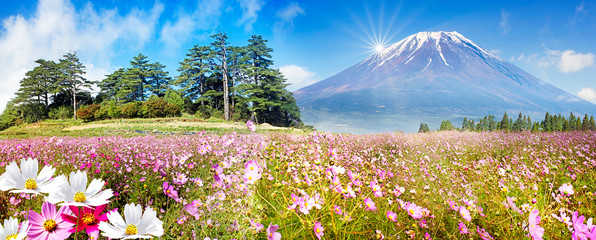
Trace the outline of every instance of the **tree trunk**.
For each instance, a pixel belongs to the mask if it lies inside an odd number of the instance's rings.
[[[229,119],[229,105],[228,94],[229,96],[228,83],[227,74],[228,74],[226,58],[226,50],[225,46],[226,45],[222,46],[223,54],[222,52],[223,71],[223,75],[224,99],[224,120],[228,121]]]
[[[73,109],[74,119],[77,120],[76,111],[76,89],[74,81],[73,82],[72,90],[73,96]]]

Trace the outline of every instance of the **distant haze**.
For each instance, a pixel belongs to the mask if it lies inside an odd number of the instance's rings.
[[[457,32],[421,32],[410,36],[386,48],[382,52],[374,54],[367,59],[331,77],[300,89],[294,92],[304,122],[321,130],[336,132],[365,133],[396,131],[412,132],[417,131],[420,123],[427,123],[431,129],[438,129],[441,120],[450,120],[455,126],[459,126],[464,116],[476,120],[491,113],[499,121],[505,111],[512,118],[521,112],[532,117],[534,121],[541,120],[546,112],[568,115],[572,111],[575,115],[596,112],[596,105],[588,102],[551,85],[535,77],[477,45]]]

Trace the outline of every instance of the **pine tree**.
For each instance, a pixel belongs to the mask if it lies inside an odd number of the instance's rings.
[[[585,114],[582,124],[581,130],[583,131],[587,131],[590,130],[590,126],[589,119],[587,114]]]
[[[60,59],[60,67],[64,75],[64,79],[63,86],[70,90],[72,95],[72,99],[74,115],[75,120],[77,119],[76,115],[77,107],[77,94],[83,87],[90,88],[93,82],[86,79],[81,76],[86,73],[84,70],[86,68],[79,60],[75,53],[68,53],[63,55],[64,59]]]
[[[20,81],[20,87],[16,94],[17,96],[16,103],[27,102],[43,103],[47,111],[50,99],[50,94],[55,93],[57,88],[60,83],[60,73],[56,62],[40,59],[35,62],[39,65],[32,70],[26,73],[26,77]]]
[[[128,72],[130,78],[126,79],[128,80],[125,84],[127,88],[133,89],[132,94],[133,99],[137,101],[145,101],[145,92],[149,90],[149,80],[151,72],[151,65],[148,57],[140,53],[130,62],[131,66]]]
[[[168,71],[165,71],[165,66],[159,63],[160,62],[157,62],[149,64],[149,72],[147,80],[148,89],[151,94],[162,98],[170,87],[171,78],[168,75]]]
[[[427,124],[423,123],[421,123],[419,128],[418,133],[425,133],[430,131]]]
[[[506,112],[505,112],[503,117],[500,123],[499,128],[501,130],[510,130],[510,123],[509,125],[510,120],[509,117],[508,117]]]
[[[208,76],[211,75],[212,69],[211,70],[210,48],[205,46],[199,46],[195,45],[186,55],[187,57],[180,63],[180,67],[178,69],[179,75],[173,83],[181,87],[183,97],[193,100],[200,100],[201,106],[203,108],[205,98],[201,96],[205,93],[205,86]]]
[[[228,38],[226,34],[221,32],[211,36],[214,40],[211,45],[212,47],[212,56],[219,61],[218,67],[222,74],[223,95],[224,107],[224,120],[228,121],[230,116],[229,105],[229,93],[228,70],[227,57],[229,54],[229,47]]]
[[[596,130],[596,123],[593,116],[590,116],[589,126],[589,130],[593,130],[592,131]]]

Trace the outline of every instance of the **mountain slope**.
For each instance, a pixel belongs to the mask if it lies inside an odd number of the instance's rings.
[[[557,113],[596,113],[596,105],[580,99],[533,76],[492,54],[456,32],[422,32],[410,36],[388,47],[380,53],[372,55],[367,59],[329,78],[298,90],[294,92],[305,122],[323,130],[357,132],[372,132],[397,130],[416,131],[420,122],[436,123],[443,119],[456,121],[464,116],[479,117],[490,114],[500,116],[505,112],[512,114],[523,112],[537,119],[542,117],[546,112]]]

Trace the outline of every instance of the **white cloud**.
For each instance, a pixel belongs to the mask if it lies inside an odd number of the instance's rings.
[[[96,65],[90,65],[86,77],[91,80],[95,80],[111,68],[109,59],[117,40],[121,40],[116,44],[127,45],[131,48],[141,48],[150,38],[154,32],[159,17],[163,11],[163,5],[156,2],[151,10],[147,11],[135,9],[124,15],[119,15],[117,10],[95,10],[92,4],[88,4],[85,8],[77,12],[70,0],[39,0],[35,14],[28,18],[18,15],[4,18],[0,30],[0,110],[4,109],[6,103],[13,97],[19,86],[19,82],[24,76],[25,72],[32,69],[35,65],[34,61],[40,58],[51,60],[56,60],[67,52],[76,51],[81,61],[87,64],[92,62]]]
[[[300,15],[304,15],[305,11],[296,3],[290,3],[286,8],[279,10],[276,14],[277,20],[274,26],[274,32],[278,34],[283,34],[284,32],[292,30],[294,26],[293,22],[296,17]]]
[[[595,90],[592,88],[582,88],[577,94],[577,96],[583,99],[591,102],[596,103],[596,90]]]
[[[573,18],[572,17],[569,23],[570,25],[574,25],[578,22],[579,22],[583,21],[588,14],[588,10],[585,7],[585,1],[581,0],[583,1],[575,8],[575,14]]]
[[[222,0],[202,0],[197,3],[197,7],[190,13],[186,12],[182,9],[178,12],[176,21],[167,21],[162,28],[160,36],[160,41],[165,44],[165,48],[167,52],[177,49],[197,31],[206,31],[216,29],[219,25],[219,19],[221,15],[223,5]]]
[[[566,73],[576,72],[590,66],[594,65],[594,54],[590,53],[585,54],[579,53],[574,52],[576,51],[571,50],[567,50],[562,52],[558,66],[557,66],[560,71]]]
[[[256,21],[258,17],[258,13],[261,9],[264,4],[264,1],[260,0],[237,0],[240,5],[243,11],[242,17],[237,21],[237,25],[244,25],[245,31],[249,32],[252,31],[252,26]]]
[[[287,88],[290,91],[294,91],[314,83],[320,80],[315,72],[309,71],[308,68],[295,65],[283,65],[279,69],[287,79],[290,84]]]
[[[501,20],[499,24],[503,34],[508,34],[511,29],[511,27],[509,21],[510,14],[503,9],[502,8],[501,15]]]
[[[577,72],[588,67],[594,66],[595,59],[595,55],[592,53],[578,53],[573,50],[564,50],[566,51],[546,49],[544,53],[538,54],[533,54],[529,56],[526,56],[523,54],[516,58],[512,56],[511,60],[524,61],[532,64],[540,68],[549,68],[555,66],[560,72],[565,73],[570,73]]]

